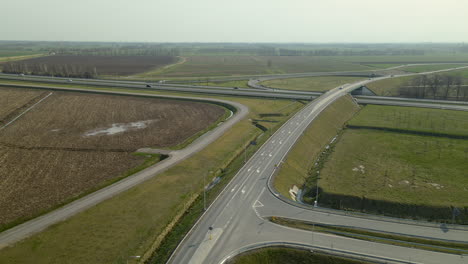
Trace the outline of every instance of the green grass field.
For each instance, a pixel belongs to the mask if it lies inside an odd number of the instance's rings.
[[[453,206],[464,207],[468,198],[468,181],[465,176],[468,169],[468,140],[411,135],[381,131],[348,129],[342,136],[320,173],[322,178],[319,185],[325,192],[334,193],[376,200],[382,200],[405,204],[417,204],[441,206]]]
[[[348,124],[383,128],[396,129],[396,132],[368,129],[346,129],[327,158],[320,172],[321,178],[319,185],[322,190],[321,199],[322,203],[338,208],[355,209],[392,215],[437,220],[451,219],[451,206],[461,208],[462,214],[468,198],[468,180],[465,175],[468,170],[468,140],[451,138],[453,136],[468,135],[468,113],[454,111],[382,106],[367,106]],[[449,134],[447,136],[430,136],[431,133]],[[426,135],[417,135],[422,132],[430,132]],[[467,221],[462,219],[455,219],[460,222]]]
[[[349,123],[349,125],[358,126],[364,126],[386,128],[390,128],[420,132],[436,133],[465,136],[468,136],[468,112],[463,111],[441,110],[437,109],[389,106],[368,105],[361,110]]]
[[[150,77],[183,77],[206,76],[226,76],[245,75],[268,74],[296,73],[305,72],[353,71],[356,70],[368,70],[373,68],[343,61],[328,57],[298,56],[190,56],[185,63],[160,71],[153,73],[149,72],[141,74],[141,76]]]
[[[286,197],[290,198],[289,189],[294,185],[300,188],[304,183],[308,177],[309,171],[313,165],[313,161],[317,158],[321,151],[342,128],[345,122],[357,112],[359,108],[352,100],[350,96],[346,96],[339,99],[324,110],[315,121],[311,123],[302,137],[296,143],[286,158],[285,162],[282,164],[278,173],[274,179],[274,186],[276,190]]]
[[[272,247],[270,248],[264,248],[247,252],[238,256],[227,262],[227,264],[364,264],[368,262],[361,262],[363,261],[352,260],[334,256],[303,250],[288,248]]]
[[[151,248],[155,249],[163,237],[161,236],[188,207],[202,189],[204,175],[208,175],[210,170],[215,172],[208,177],[220,175],[235,158],[240,155],[248,142],[262,134],[261,130],[254,126],[248,119],[257,119],[261,113],[279,112],[285,115],[277,118],[278,123],[265,122],[263,126],[271,128],[279,126],[288,116],[303,106],[299,103],[283,100],[254,99],[234,97],[215,97],[239,102],[249,106],[251,111],[248,117],[237,124],[220,138],[206,148],[154,178],[125,192],[114,197],[63,222],[57,224],[38,234],[24,240],[11,247],[5,248],[0,251],[0,263],[125,263],[129,255],[143,255]],[[170,93],[151,92],[155,94],[168,94]],[[108,88],[100,90],[113,90]]]
[[[344,84],[356,82],[363,79],[363,77],[353,77],[331,76],[324,77],[319,77],[297,78],[280,79],[265,81],[261,84],[268,87],[276,88],[292,90],[298,90],[311,91],[324,92],[332,89]]]

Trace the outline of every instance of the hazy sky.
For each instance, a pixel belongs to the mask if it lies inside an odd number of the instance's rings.
[[[464,42],[468,42],[468,0],[277,0],[109,0],[20,0],[8,1],[1,2],[0,29],[0,40],[104,41],[141,42]]]

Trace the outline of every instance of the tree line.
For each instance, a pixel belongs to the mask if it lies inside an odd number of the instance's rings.
[[[97,72],[96,67],[94,67],[72,64],[73,65],[61,64],[40,64],[36,63],[32,64],[22,63],[15,63],[9,62],[4,64],[3,65],[2,72],[12,74],[28,74],[46,76],[64,77],[79,78],[93,78],[97,77]]]
[[[181,51],[177,48],[151,47],[129,46],[123,47],[106,47],[84,48],[75,48],[71,47],[67,48],[60,48],[43,50],[50,54],[63,55],[75,55],[108,56],[179,56]]]
[[[432,75],[422,75],[414,78],[405,84],[401,85],[399,88],[399,95],[405,97],[427,99],[461,100],[468,101],[468,85],[464,85],[464,79],[459,75],[443,75],[436,74]]]

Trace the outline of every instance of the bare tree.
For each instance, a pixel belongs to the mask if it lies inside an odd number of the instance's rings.
[[[436,74],[437,75],[433,75],[432,78],[429,79],[429,86],[433,94],[433,97],[435,100],[438,93],[438,91],[440,84],[441,80],[440,76]]]
[[[454,85],[456,85],[456,100],[459,100],[460,92],[461,90],[462,80],[460,75],[456,75],[454,78]]]
[[[447,100],[448,98],[451,86],[453,83],[453,76],[449,75],[445,75],[444,77],[443,75],[443,80],[445,84],[446,89],[445,92],[444,98]]]

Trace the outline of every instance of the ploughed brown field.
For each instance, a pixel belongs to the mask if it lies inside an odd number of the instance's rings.
[[[0,88],[0,129],[6,123],[14,118],[10,113],[18,115],[45,96],[52,94],[10,125],[0,130],[0,229],[15,221],[32,217],[93,189],[120,177],[131,169],[144,163],[146,157],[134,155],[135,150],[144,147],[162,148],[177,145],[206,128],[224,115],[225,109],[216,105],[197,102],[122,96]]]
[[[161,67],[175,62],[176,58],[172,56],[106,56],[74,55],[56,55],[52,56],[40,57],[14,62],[17,64],[45,64],[50,67],[53,65],[65,65],[73,67],[77,67],[87,69],[96,69],[98,75],[130,75],[151,70],[151,69]]]

